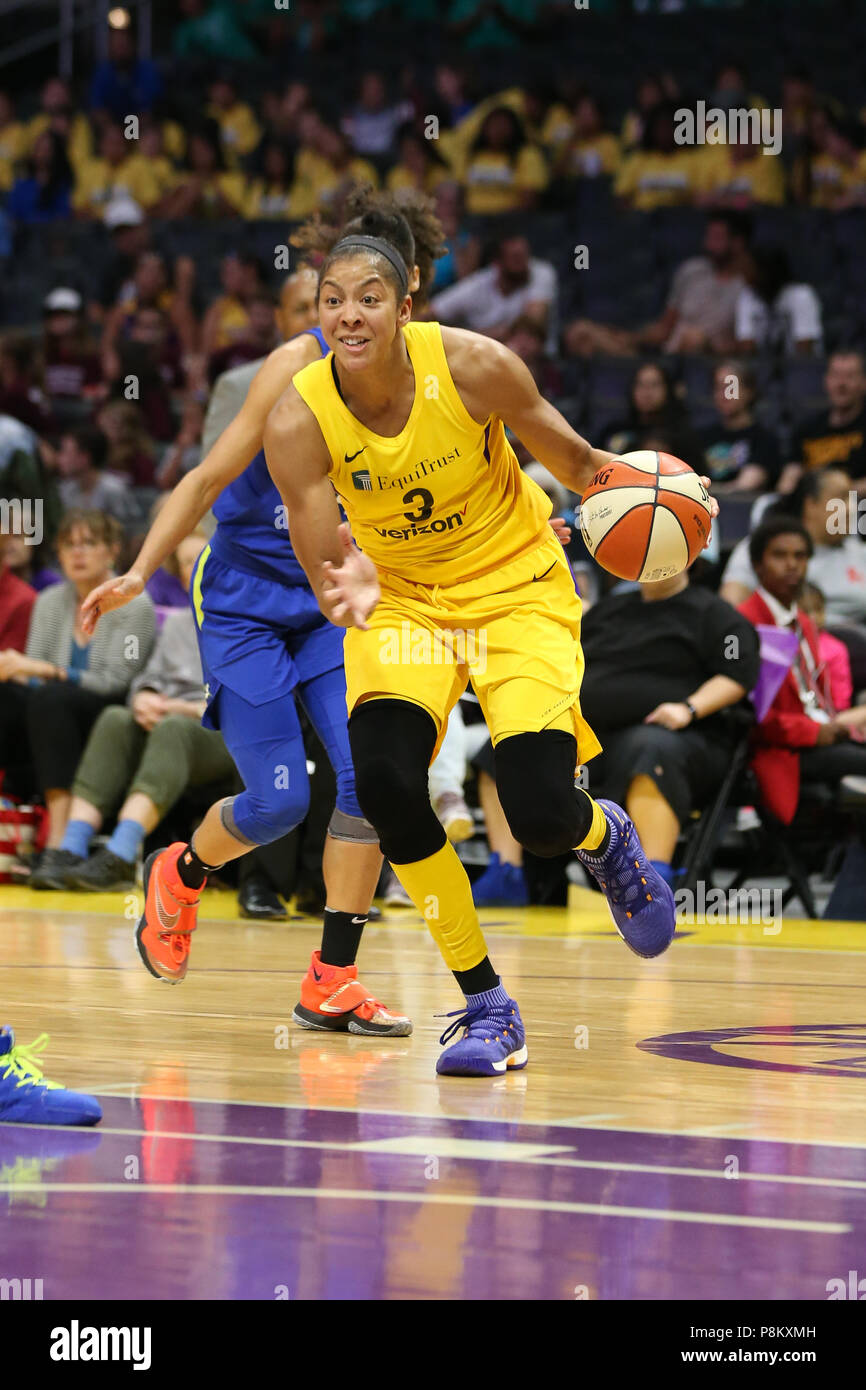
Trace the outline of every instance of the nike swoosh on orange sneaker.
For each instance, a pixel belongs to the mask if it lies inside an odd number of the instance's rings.
[[[170,931],[176,926],[181,914],[180,907],[173,913],[169,912],[166,908],[161,895],[159,875],[157,871],[156,881],[154,885],[155,893],[155,904],[161,927],[165,930]]]

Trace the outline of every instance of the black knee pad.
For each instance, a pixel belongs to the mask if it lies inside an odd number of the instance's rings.
[[[431,716],[418,706],[396,699],[363,701],[351,714],[348,726],[358,802],[365,818],[374,826],[385,858],[394,863],[411,863],[436,853],[446,842],[445,833],[430,804],[428,785],[428,768],[436,740],[436,728]]]
[[[525,849],[542,858],[558,856],[574,848],[587,836],[592,820],[592,803],[586,793],[574,786],[577,750],[575,737],[562,730],[544,730],[540,732],[515,735],[502,740],[495,748],[496,783],[499,797],[512,834]]]

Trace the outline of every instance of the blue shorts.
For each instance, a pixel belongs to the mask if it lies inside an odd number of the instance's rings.
[[[343,668],[344,630],[331,624],[322,614],[312,590],[305,586],[290,586],[225,565],[206,547],[196,566],[190,585],[208,704],[202,723],[209,728],[219,728],[218,693],[223,686],[241,696],[247,703],[258,706],[292,696],[297,687],[329,671]]]

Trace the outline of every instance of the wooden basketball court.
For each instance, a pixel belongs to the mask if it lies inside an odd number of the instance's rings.
[[[571,908],[483,912],[492,958],[522,1008],[530,1054],[528,1069],[492,1080],[436,1077],[437,1038],[461,999],[418,915],[393,911],[368,931],[360,960],[363,980],[384,1000],[413,1016],[413,1037],[378,1040],[304,1032],[290,1022],[299,982],[320,933],[317,921],[258,926],[237,920],[233,894],[208,891],[186,983],[170,988],[147,975],[132,946],[135,901],[0,889],[0,1022],[10,1023],[23,1043],[49,1030],[48,1076],[100,1095],[106,1117],[92,1132],[0,1125],[0,1184],[4,1191],[3,1275],[43,1279],[44,1298],[334,1299],[339,1298],[548,1299],[826,1299],[828,1282],[862,1266],[866,1211],[866,929],[862,924],[785,921],[769,931],[760,925],[686,925],[665,957],[641,962],[619,940],[598,897],[576,890]]]

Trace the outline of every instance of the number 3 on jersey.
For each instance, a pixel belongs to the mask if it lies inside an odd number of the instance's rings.
[[[433,494],[424,488],[415,488],[403,495],[402,501],[404,506],[411,503],[417,499],[422,503],[418,511],[407,511],[403,513],[406,519],[415,522],[427,520],[433,513]]]

